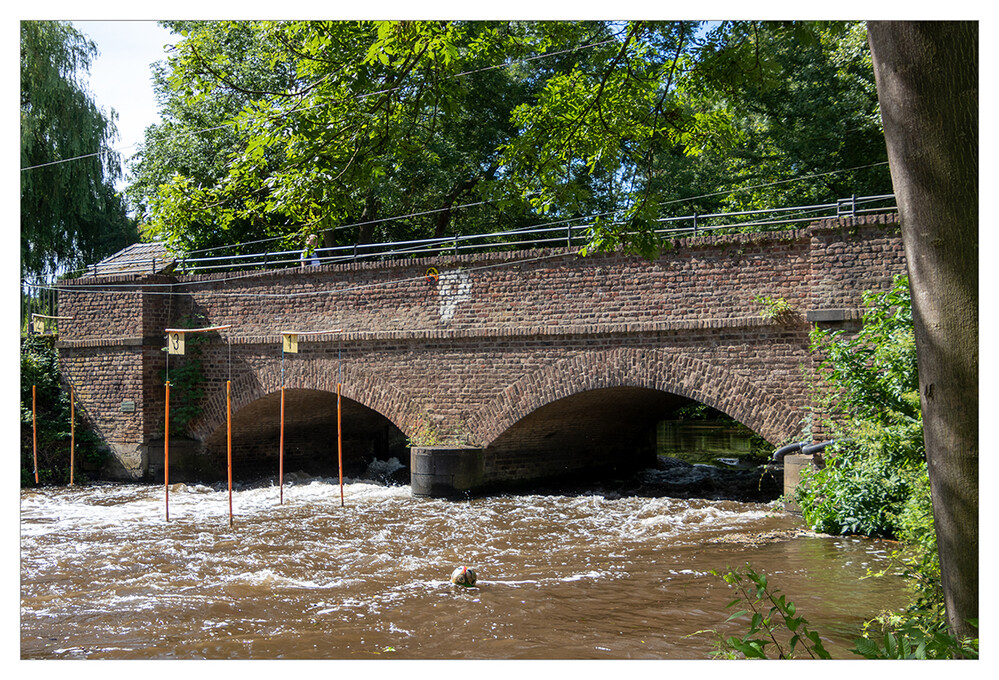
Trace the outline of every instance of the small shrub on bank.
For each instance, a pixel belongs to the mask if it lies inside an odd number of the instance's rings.
[[[34,486],[34,446],[37,439],[38,479],[40,484],[66,484],[70,481],[71,409],[68,388],[61,381],[56,350],[51,336],[25,335],[21,341],[20,378],[20,473],[22,486]],[[84,482],[104,464],[106,453],[98,437],[82,423],[80,410],[77,404],[76,416],[74,457],[75,461],[74,482]],[[33,385],[35,389],[35,419],[37,436],[33,430],[32,393]]]

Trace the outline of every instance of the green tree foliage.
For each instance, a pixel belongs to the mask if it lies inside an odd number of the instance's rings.
[[[20,377],[20,473],[22,486],[34,486],[34,446],[37,438],[37,451],[39,482],[43,484],[66,484],[69,480],[70,447],[72,434],[70,418],[71,412],[68,387],[61,383],[57,354],[51,336],[21,336]],[[86,481],[88,474],[99,470],[106,456],[98,437],[82,423],[79,407],[76,414],[74,461],[77,467],[74,473],[74,482]],[[35,393],[33,413],[33,388]]]
[[[798,496],[806,520],[818,530],[833,533],[857,533],[872,536],[902,537],[911,532],[907,519],[918,515],[916,506],[928,513],[929,498],[925,493],[926,468],[918,390],[918,379],[908,280],[899,276],[890,292],[864,294],[865,314],[861,330],[853,338],[841,331],[813,330],[813,350],[824,355],[821,366],[831,388],[832,406],[840,442],[831,448],[824,468],[807,476]]]
[[[151,129],[134,168],[137,180],[130,193],[152,231],[183,251],[281,237],[287,247],[300,247],[307,233],[323,233],[327,245],[481,232],[586,216],[595,219],[591,247],[653,251],[658,244],[647,228],[664,216],[800,200],[829,202],[852,193],[885,192],[889,187],[885,168],[846,172],[850,168],[885,162],[863,25],[664,22],[175,22],[168,24],[183,36],[157,80],[164,112],[164,123]]]
[[[114,185],[120,174],[118,158],[111,145],[116,135],[113,111],[107,117],[92,100],[82,80],[96,51],[96,45],[66,23],[47,21],[23,21],[20,25],[20,64],[21,276],[47,274],[93,262],[137,240],[134,223],[127,216],[123,198],[116,191]]]
[[[203,248],[258,238],[288,237],[288,247],[300,246],[307,232],[324,234],[324,245],[452,234],[474,214],[500,228],[524,225],[526,210],[515,205],[456,211],[458,203],[481,203],[497,173],[496,147],[509,133],[509,111],[523,95],[504,69],[476,70],[497,38],[481,39],[490,24],[386,22],[201,22],[172,25],[184,35],[170,61],[170,73],[159,80],[166,106],[165,124],[150,132],[135,172],[141,180],[132,191],[153,231],[180,249]],[[200,159],[201,153],[185,154],[186,165],[172,161],[183,146],[206,140],[217,151],[211,164]],[[206,111],[220,129],[198,133],[208,121],[193,113]],[[420,216],[387,224],[380,217],[413,213]],[[189,137],[177,136],[186,129],[195,132]]]
[[[738,210],[819,203],[855,195],[890,193],[891,187],[874,77],[863,23],[819,23],[725,22],[708,34],[701,52],[702,66],[689,86],[705,98],[720,100],[731,113],[740,136],[739,143],[704,156],[703,160],[720,169],[727,183],[738,190],[721,197],[720,207]]]

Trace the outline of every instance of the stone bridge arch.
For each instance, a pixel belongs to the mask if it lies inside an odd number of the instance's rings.
[[[686,351],[626,347],[578,354],[557,361],[520,378],[479,411],[471,421],[478,424],[472,433],[474,440],[486,447],[521,419],[538,409],[557,400],[587,391],[615,387],[639,387],[677,395],[698,401],[729,415],[772,443],[776,443],[800,434],[803,404],[791,404],[772,393],[770,383],[757,383],[722,365],[703,360]]]
[[[341,395],[383,416],[408,436],[409,418],[409,400],[405,394],[371,372],[345,364],[340,374],[337,359],[319,357],[285,367],[284,385],[286,389],[308,389],[336,394],[338,376],[342,376]],[[269,363],[255,370],[244,373],[232,382],[230,390],[233,416],[248,405],[280,390],[282,382],[282,371],[280,363]],[[227,398],[225,384],[205,398],[201,416],[192,424],[191,431],[196,439],[204,442],[215,432],[227,424]]]

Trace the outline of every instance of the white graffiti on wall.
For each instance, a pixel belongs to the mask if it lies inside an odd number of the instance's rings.
[[[452,319],[459,303],[470,299],[472,284],[469,274],[465,271],[441,272],[438,283],[439,311],[440,322],[446,324]]]

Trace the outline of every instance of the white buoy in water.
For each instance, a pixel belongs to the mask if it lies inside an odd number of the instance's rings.
[[[475,571],[470,568],[462,566],[463,567],[458,567],[451,573],[451,582],[457,585],[467,587],[471,587],[475,585],[477,579]]]

